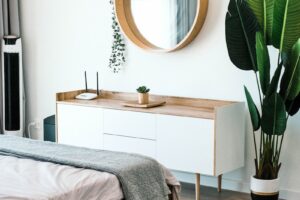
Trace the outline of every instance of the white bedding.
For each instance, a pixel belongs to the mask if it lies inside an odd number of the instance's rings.
[[[0,156],[0,199],[11,200],[19,200],[23,199],[38,200],[75,200],[79,199],[86,200],[119,200],[123,198],[122,191],[117,177],[108,173],[85,169],[76,168],[68,166],[60,165],[47,162],[40,162],[27,159],[19,159],[14,157]]]
[[[6,156],[0,156],[0,199],[11,200],[22,200],[26,199],[35,200],[102,200],[119,200],[123,198],[123,195],[120,184],[116,176],[108,173],[85,169],[78,168],[46,162],[42,162],[26,159],[22,159]],[[165,170],[165,175],[167,183],[173,185],[177,185],[179,189],[179,183],[173,175],[167,170]]]

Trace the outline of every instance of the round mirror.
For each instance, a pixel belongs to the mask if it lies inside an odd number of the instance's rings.
[[[125,34],[133,43],[142,48],[145,49],[160,51],[166,51],[168,52],[177,50],[182,48],[191,42],[197,35],[201,29],[206,17],[208,5],[208,0],[115,0],[115,6],[117,18],[122,29]]]

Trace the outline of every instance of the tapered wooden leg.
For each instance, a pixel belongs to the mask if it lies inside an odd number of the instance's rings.
[[[200,174],[196,174],[196,182],[195,186],[196,200],[200,200]]]
[[[218,192],[220,193],[222,190],[222,175],[219,175],[218,178]]]

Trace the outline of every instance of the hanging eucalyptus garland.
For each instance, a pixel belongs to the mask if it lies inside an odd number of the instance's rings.
[[[109,68],[111,68],[114,73],[118,73],[122,68],[122,66],[125,62],[125,44],[123,36],[120,30],[120,28],[118,23],[116,19],[116,16],[114,8],[114,0],[110,0],[110,4],[112,5],[112,21],[113,37],[112,50],[111,55],[109,61]]]

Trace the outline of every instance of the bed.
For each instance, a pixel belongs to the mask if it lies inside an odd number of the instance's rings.
[[[156,168],[153,160],[145,157],[133,154],[128,154],[87,149],[55,144],[8,136],[0,136],[0,199],[14,200],[23,199],[40,200],[44,199],[59,200],[75,199],[90,200],[117,200],[126,199],[130,200],[147,199],[153,199],[153,194],[148,194],[148,192],[156,194],[162,192],[162,186],[167,185],[169,186],[168,196],[154,197],[158,199],[176,199],[180,184],[170,172],[170,171],[158,164],[159,168]],[[158,175],[154,180],[151,173],[162,174],[164,183],[161,182]],[[143,192],[145,184],[148,184],[149,190]],[[93,155],[93,158],[85,158],[87,151],[89,155]],[[120,157],[116,159],[119,162],[116,167],[115,157]],[[108,155],[114,157],[107,160]],[[134,162],[129,165],[131,158]],[[125,159],[129,163],[122,163]],[[159,170],[156,172],[151,169]],[[80,161],[76,160],[80,157]],[[124,180],[128,178],[130,181]],[[134,189],[134,193],[130,192]]]

